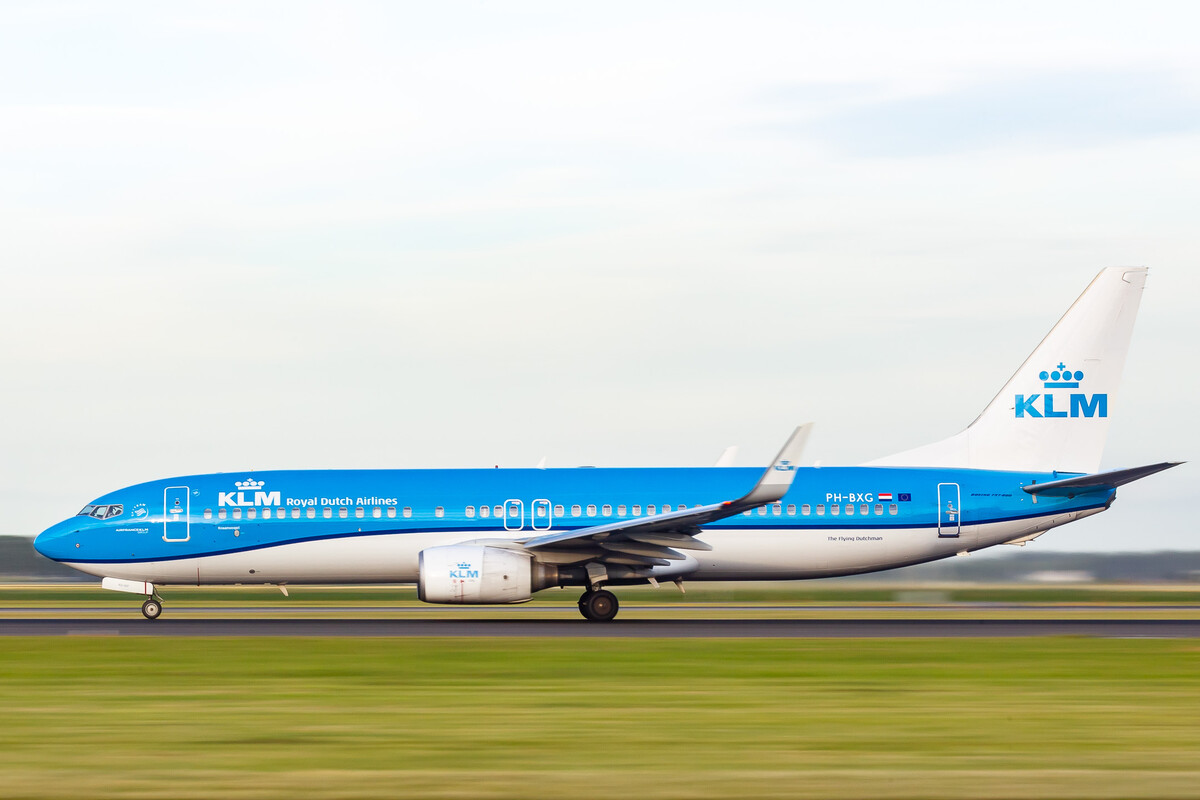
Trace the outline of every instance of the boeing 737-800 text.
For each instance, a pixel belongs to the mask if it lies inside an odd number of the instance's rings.
[[[45,556],[101,578],[104,587],[146,596],[142,613],[155,619],[163,609],[158,587],[168,585],[416,582],[421,600],[433,603],[476,604],[520,603],[546,587],[583,586],[578,608],[587,620],[611,620],[618,611],[617,597],[606,587],[685,580],[770,580],[816,578],[891,569],[1006,543],[1025,543],[1051,528],[1102,512],[1113,502],[1117,487],[1175,465],[1171,462],[1098,473],[1100,459],[1146,274],[1145,268],[1110,268],[1101,272],[974,422],[961,433],[940,442],[855,467],[797,467],[807,428],[798,427],[767,469],[698,468],[291,471],[193,475],[149,482],[107,493],[38,536],[34,546]]]

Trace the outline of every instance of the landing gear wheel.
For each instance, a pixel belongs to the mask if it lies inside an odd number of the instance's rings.
[[[594,591],[588,591],[579,599],[579,607],[582,615],[588,620],[605,622],[610,621],[617,615],[619,604],[617,598],[612,592],[603,589]]]
[[[144,616],[148,619],[153,620],[158,618],[162,612],[162,606],[161,602],[153,598],[148,598],[143,604],[141,609]]]

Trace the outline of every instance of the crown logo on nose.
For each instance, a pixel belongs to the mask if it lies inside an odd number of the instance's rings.
[[[248,491],[249,490],[256,490],[264,486],[264,482],[252,479],[248,479],[244,481],[236,481],[235,484],[238,490]]]
[[[1041,371],[1038,378],[1044,382],[1044,388],[1078,388],[1080,382],[1084,377],[1084,373],[1080,371],[1070,371],[1064,363],[1060,362],[1053,371]]]

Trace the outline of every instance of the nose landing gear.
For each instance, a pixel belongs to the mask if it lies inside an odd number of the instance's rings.
[[[162,614],[162,606],[161,601],[154,597],[151,597],[146,599],[141,608],[143,614],[147,619],[152,620],[156,619]]]
[[[581,613],[587,620],[604,622],[613,620],[618,612],[619,604],[616,596],[607,589],[587,590],[579,599],[578,606]]]

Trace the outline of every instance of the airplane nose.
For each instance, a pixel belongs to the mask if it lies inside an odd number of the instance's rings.
[[[36,551],[45,557],[57,561],[68,560],[71,547],[67,541],[67,537],[77,531],[80,526],[73,518],[55,524],[38,535],[34,540],[33,545]]]

